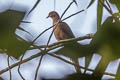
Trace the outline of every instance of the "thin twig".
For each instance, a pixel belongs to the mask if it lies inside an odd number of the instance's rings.
[[[71,14],[71,15],[67,17],[62,20],[63,21],[69,18],[82,12],[86,10],[81,10],[73,14]]]
[[[7,59],[8,65],[9,70],[10,80],[12,80],[12,75],[10,65],[10,61],[9,60],[10,56],[9,55]]]
[[[27,21],[20,21],[23,23],[31,23],[33,22]]]
[[[41,55],[38,65],[36,71],[35,75],[35,79],[33,80],[37,80],[37,77],[40,66],[42,62],[42,60],[44,56],[45,55]]]
[[[48,46],[50,41],[55,29],[56,29],[57,26],[52,30],[52,31],[47,42],[47,45],[44,50],[46,50],[46,49]],[[57,24],[61,21],[58,21],[55,25],[59,25]]]
[[[23,60],[11,65],[12,66],[6,67],[8,68],[3,69],[0,71],[0,75],[9,70],[10,69],[11,69],[19,65],[20,64],[22,64],[31,60],[34,58],[35,58],[41,55],[40,53],[35,55],[29,57],[29,58]]]
[[[30,11],[28,12],[27,16],[35,9],[41,0],[37,0],[37,1]]]
[[[47,45],[44,50],[46,50],[48,46],[52,36],[55,29],[53,29],[53,31],[51,33],[47,42]],[[55,28],[56,28],[56,27],[55,26]]]
[[[25,79],[21,73],[20,71],[21,65],[20,63],[18,66],[18,72],[20,76],[23,80],[25,80]],[[20,60],[21,62],[23,60],[24,54],[23,54]]]
[[[37,80],[37,77],[40,66],[42,62],[42,60],[44,56],[44,54],[42,54],[39,61],[38,65],[36,69],[35,78],[34,80]],[[42,53],[43,50],[40,48],[39,49]]]
[[[61,60],[66,63],[73,65],[82,69],[86,69],[86,68],[76,64],[69,61],[63,58],[56,55],[50,54],[46,54],[48,55],[56,58]],[[115,74],[111,73],[104,72],[106,73],[103,74],[108,75],[115,76]],[[87,71],[95,72],[94,71],[93,69],[87,69]]]
[[[33,41],[34,42],[43,34],[47,31],[55,26],[56,25],[52,25],[52,26],[46,29],[37,36]]]
[[[61,16],[61,20],[62,18],[66,12],[70,7],[73,3],[73,0],[64,11],[62,15]]]
[[[100,5],[103,5],[108,12],[113,16],[114,16],[112,12],[104,3],[105,2],[101,2],[103,1],[101,0],[98,1],[102,4]]]
[[[38,79],[37,78],[37,76],[40,66],[40,65],[42,61],[43,56],[45,55],[46,53],[44,53],[44,55],[41,55],[41,57],[37,67],[35,75],[35,79],[34,80]],[[48,40],[47,45],[44,49],[45,52],[46,52],[46,50],[48,46],[52,36],[54,31],[56,28],[57,27],[55,27],[50,35]],[[58,20],[58,23],[56,25],[60,22]],[[42,49],[42,51],[43,51],[43,50]]]
[[[105,0],[109,8],[112,13],[113,14],[112,10],[108,1],[109,0]]]

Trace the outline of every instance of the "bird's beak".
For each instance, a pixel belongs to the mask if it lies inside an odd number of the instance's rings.
[[[45,18],[49,18],[49,14],[48,16]]]

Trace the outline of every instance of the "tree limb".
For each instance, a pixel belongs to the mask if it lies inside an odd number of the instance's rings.
[[[63,46],[63,44],[67,42],[68,43],[72,41],[79,41],[87,39],[89,39],[93,38],[94,34],[89,34],[81,37],[68,39],[63,40],[53,43],[49,45],[48,45],[48,48],[51,47],[59,45],[60,47],[60,45]],[[41,48],[43,48],[47,47],[47,46],[47,45],[43,45],[39,46],[33,45],[33,47],[30,47],[29,50]]]
[[[51,50],[52,50],[61,46],[62,45],[58,45],[58,44],[63,43],[68,41],[72,41],[76,40],[77,41],[87,39],[89,39],[93,37],[93,35],[89,34],[87,35],[82,37],[76,38],[71,39],[63,40],[59,42],[51,44],[52,45],[54,46],[52,47],[48,48],[48,49],[45,50],[47,51],[42,51],[25,59],[14,64],[13,64],[10,66],[0,71],[0,74],[2,74],[10,69],[11,69],[19,65],[27,62],[33,59],[42,55],[46,54],[50,56],[54,57],[63,61],[69,64],[79,67],[83,69],[86,69],[84,67],[80,66],[69,61],[65,59],[55,55],[56,54],[51,54],[47,52]],[[115,74],[106,73],[104,74],[115,76]],[[87,69],[89,71],[93,71],[95,70]],[[57,45],[55,46],[53,45]]]

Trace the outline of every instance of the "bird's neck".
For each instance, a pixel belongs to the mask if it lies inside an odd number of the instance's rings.
[[[60,18],[58,17],[59,18],[54,18],[53,20],[53,24],[56,24],[59,20],[60,22]]]

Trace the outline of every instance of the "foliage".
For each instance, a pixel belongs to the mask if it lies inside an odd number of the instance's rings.
[[[0,41],[0,45],[1,51],[6,52],[8,52],[6,53],[10,56],[15,56],[13,57],[18,58],[21,54],[25,53],[26,50],[29,46],[29,44],[24,41],[21,40],[21,41],[17,39],[17,34],[16,36],[15,32],[17,28],[21,29],[23,28],[19,28],[19,25],[22,20],[24,17],[25,13],[21,12],[14,11],[8,10],[8,11],[1,13],[0,14],[0,23],[1,21],[0,26],[1,26],[0,29],[0,35],[1,33],[0,38],[1,38]]]
[[[61,80],[72,80],[76,79],[76,78],[80,80],[81,79],[88,80],[96,79],[100,80],[105,73],[105,70],[110,61],[112,61],[119,58],[120,56],[120,52],[119,47],[120,49],[120,42],[119,44],[120,38],[120,1],[118,0],[109,0],[109,3],[108,0],[98,0],[97,3],[97,31],[94,36],[95,37],[88,36],[83,39],[93,38],[89,45],[85,45],[79,44],[81,46],[76,46],[74,43],[74,41],[79,41],[76,39],[65,40],[65,41],[52,44],[49,44],[53,32],[52,30],[51,35],[48,40],[47,45],[38,46],[34,45],[34,42],[45,32],[51,28],[55,26],[55,24],[44,31],[31,42],[31,43],[19,38],[18,40],[18,36],[15,34],[15,30],[18,28],[28,33],[28,34],[30,33],[23,29],[18,26],[22,20],[25,14],[25,13],[14,11],[9,10],[0,14],[0,35],[0,52],[2,53],[6,53],[10,56],[17,58],[21,55],[25,53],[27,50],[32,49],[38,49],[41,51],[37,54],[33,55],[30,57],[26,59],[22,60],[22,58],[21,57],[21,61],[12,65],[10,65],[5,69],[1,70],[0,73],[1,74],[9,70],[14,67],[19,66],[20,69],[20,65],[35,58],[39,56],[42,56],[42,58],[40,58],[40,61],[36,70],[35,79],[36,80],[37,76],[37,73],[39,69],[42,59],[46,54],[53,57],[57,58],[65,62],[75,66],[79,68],[84,68],[77,64],[70,62],[58,56],[55,55],[58,54],[58,53],[68,57],[76,59],[77,58],[85,56],[88,58],[86,62],[87,66],[86,64],[85,70],[86,69],[84,73],[78,73],[72,74],[63,79],[58,79]],[[91,56],[92,58],[93,53],[97,53],[101,55],[102,56],[102,60],[101,61],[95,70],[94,70],[92,75],[85,74],[86,70],[88,70],[88,66],[90,62]],[[55,54],[49,54],[48,52],[59,47],[64,46],[66,45],[64,44],[72,44],[68,46],[68,47],[72,46],[70,50],[63,48],[53,53],[57,53]],[[103,8],[108,11],[111,15],[105,20],[103,24],[102,23],[101,24],[104,13],[103,15]],[[73,3],[76,3],[76,5],[80,5],[74,0],[73,0],[65,10],[61,16],[61,19]],[[111,4],[115,4],[118,9],[118,12],[114,14],[111,8]],[[85,10],[81,10],[63,19],[60,20],[63,21],[71,17],[80,13]],[[38,4],[39,4],[40,0],[37,0],[36,4],[33,7],[29,12],[28,15],[35,9]],[[116,80],[118,80],[120,79],[119,74],[120,74],[120,70],[118,70],[118,72],[116,75]],[[87,9],[95,2],[95,0],[91,0],[91,1],[88,6]],[[40,48],[44,48],[43,50]],[[21,76],[23,79],[22,75]]]

